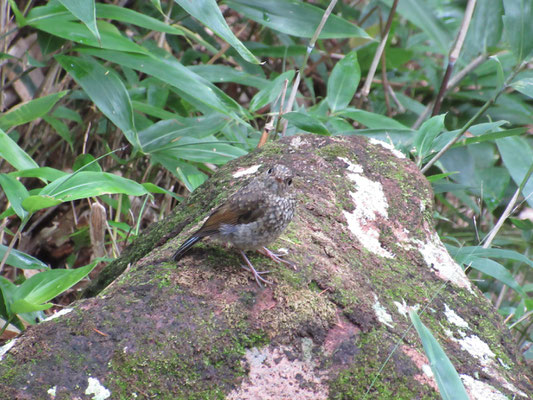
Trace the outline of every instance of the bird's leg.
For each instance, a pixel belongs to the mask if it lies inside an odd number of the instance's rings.
[[[263,282],[267,284],[272,284],[272,282],[268,281],[261,276],[263,274],[269,273],[271,271],[265,271],[259,272],[255,269],[250,261],[247,257],[244,251],[240,250],[239,250],[242,257],[247,265],[241,265],[243,268],[251,272],[253,275],[259,287],[262,288],[261,282]]]
[[[256,250],[260,253],[268,257],[274,261],[279,264],[282,263],[287,265],[291,267],[296,270],[296,265],[293,263],[287,260],[281,259],[282,255],[281,254],[277,254],[271,251],[267,248],[263,247]]]

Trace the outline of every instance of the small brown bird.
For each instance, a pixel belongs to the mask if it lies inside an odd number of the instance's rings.
[[[257,272],[244,252],[250,250],[256,250],[269,257],[278,263],[292,264],[264,247],[276,239],[285,229],[293,217],[296,202],[290,190],[293,182],[293,175],[290,169],[283,165],[275,165],[265,171],[231,196],[224,203],[214,210],[199,230],[182,244],[172,257],[175,261],[179,260],[190,247],[205,237],[209,236],[221,242],[229,242],[239,251],[246,264],[241,267],[245,269],[251,271],[257,283],[261,287],[261,282],[271,283],[260,276],[270,271]]]

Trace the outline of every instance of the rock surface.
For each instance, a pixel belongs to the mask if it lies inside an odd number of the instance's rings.
[[[431,188],[416,166],[383,143],[359,137],[323,137],[307,135],[288,137],[225,165],[168,218],[151,229],[102,275],[101,285],[129,265],[120,277],[94,298],[80,301],[69,313],[30,328],[12,343],[0,363],[0,398],[5,399],[224,399],[440,399],[437,387],[415,329],[409,329],[408,307],[420,307],[421,318],[442,346],[460,375],[472,399],[533,398],[533,389],[524,374],[499,315],[448,254],[433,229]],[[258,167],[280,162],[294,169],[298,201],[297,213],[286,232],[275,242],[273,249],[289,249],[287,258],[297,265],[296,271],[256,254],[249,254],[256,268],[272,270],[268,277],[275,283],[262,291],[241,267],[237,253],[207,240],[196,246],[177,264],[168,261],[174,250],[197,227],[213,208],[253,176]]]

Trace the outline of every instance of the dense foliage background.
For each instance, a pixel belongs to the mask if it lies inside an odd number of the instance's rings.
[[[530,61],[533,48],[533,8],[530,0],[405,0],[313,1],[269,0],[125,1],[94,2],[89,0],[21,1],[2,2],[1,18],[0,175],[0,226],[0,314],[4,339],[45,316],[52,304],[66,305],[76,297],[76,290],[138,235],[142,228],[168,214],[175,204],[201,184],[219,165],[249,152],[265,140],[305,132],[318,135],[363,135],[389,142],[416,162],[432,183],[435,192],[437,228],[448,249],[503,316],[526,359],[533,360],[533,308],[530,252],[533,228],[533,140],[531,136],[533,77]]]

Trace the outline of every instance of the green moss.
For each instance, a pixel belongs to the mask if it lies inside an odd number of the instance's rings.
[[[315,152],[320,156],[329,161],[333,161],[339,157],[344,157],[350,159],[352,158],[353,154],[349,147],[340,143],[333,143],[320,148]]]
[[[285,153],[287,149],[286,146],[278,141],[268,141],[260,150],[261,157],[262,159],[275,158],[279,158],[279,156]]]
[[[114,391],[116,398],[132,398],[132,392],[143,398],[157,397],[163,399],[223,399],[228,391],[237,384],[247,372],[240,363],[248,348],[267,345],[269,336],[263,331],[251,328],[243,318],[245,305],[238,301],[231,302],[225,306],[219,304],[216,309],[206,310],[203,303],[190,303],[181,301],[180,311],[174,323],[179,325],[178,334],[169,335],[157,330],[138,337],[126,355],[117,350],[109,364],[112,371],[112,382],[107,386]]]
[[[4,358],[0,365],[0,383],[7,385],[12,385],[13,381],[21,372],[20,370],[21,366],[20,367],[9,353],[4,356]]]
[[[361,399],[363,398],[384,400],[412,399],[437,399],[438,395],[429,387],[422,386],[408,374],[401,376],[395,371],[415,368],[411,361],[405,356],[400,353],[396,352],[386,365],[384,363],[392,349],[383,346],[383,342],[390,340],[384,330],[375,330],[366,334],[361,334],[357,346],[360,351],[357,355],[352,367],[341,371],[336,378],[330,382],[330,399],[342,400]],[[398,364],[405,364],[405,366],[398,368]],[[393,362],[397,366],[392,366]],[[380,371],[384,365],[384,369]]]

